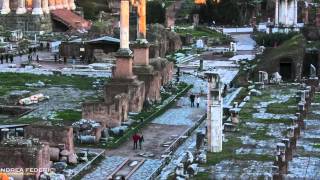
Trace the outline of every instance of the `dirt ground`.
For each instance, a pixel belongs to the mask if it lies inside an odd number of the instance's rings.
[[[138,149],[139,150],[133,150],[133,140],[128,141],[118,148],[113,150],[107,150],[106,152],[106,156],[112,156],[135,157],[139,156],[140,153],[151,153],[155,156],[151,158],[157,158],[159,159],[163,153],[168,147],[163,147],[162,144],[168,142],[173,142],[175,138],[181,136],[185,130],[186,131],[189,127],[188,126],[174,125],[149,124],[146,128],[142,130],[142,134],[144,135],[144,142],[142,146],[142,150]]]

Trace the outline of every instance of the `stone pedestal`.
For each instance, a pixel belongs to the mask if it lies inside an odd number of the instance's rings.
[[[161,76],[160,72],[154,70],[153,66],[149,65],[149,46],[147,42],[145,43],[140,43],[139,42],[134,45],[133,44],[134,54],[134,61],[133,73],[138,76],[139,80],[144,82],[145,84],[145,95],[147,100],[150,100],[154,102],[157,101],[161,101],[160,89],[161,87]]]
[[[116,56],[117,60],[116,61],[116,67],[113,72],[113,78],[105,85],[104,90],[105,103],[110,103],[114,102],[114,98],[117,94],[124,93],[129,95],[129,112],[141,112],[145,98],[145,86],[144,82],[138,80],[137,76],[134,76],[132,70],[132,57],[130,49],[120,49]]]

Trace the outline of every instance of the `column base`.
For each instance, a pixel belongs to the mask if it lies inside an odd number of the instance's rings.
[[[54,6],[49,6],[49,10],[56,10],[56,7]]]
[[[7,9],[3,9],[1,10],[1,14],[9,14],[11,11],[9,8]]]
[[[76,9],[76,5],[73,3],[69,5],[69,7],[71,10],[75,10]]]
[[[25,8],[17,8],[16,13],[17,14],[25,14],[27,11],[27,9]]]
[[[48,14],[50,13],[50,9],[48,8],[46,9],[42,9],[43,13]]]
[[[35,15],[42,15],[43,13],[42,8],[33,8],[32,14]]]
[[[63,5],[56,5],[55,7],[57,10],[60,9],[64,9]]]

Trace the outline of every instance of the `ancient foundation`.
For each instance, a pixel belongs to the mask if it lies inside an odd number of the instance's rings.
[[[15,30],[19,29],[23,31],[44,31],[48,32],[52,31],[52,23],[50,14],[37,15],[33,15],[30,13],[22,14],[8,13],[10,14],[0,15],[0,25],[1,25],[7,28],[5,29],[11,30]]]

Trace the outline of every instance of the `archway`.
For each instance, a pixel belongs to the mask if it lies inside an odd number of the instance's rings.
[[[291,58],[282,58],[279,62],[279,72],[282,77],[283,80],[286,81],[293,81],[295,76],[294,70],[294,66],[293,62]]]

